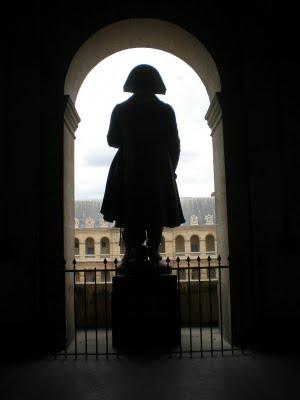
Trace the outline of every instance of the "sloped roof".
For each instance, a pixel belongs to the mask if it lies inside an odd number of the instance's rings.
[[[190,225],[190,218],[194,215],[196,215],[198,219],[198,224],[206,224],[206,219],[204,218],[208,215],[212,215],[214,224],[216,222],[215,213],[215,197],[184,197],[180,199],[183,212],[186,221],[184,225]]]
[[[191,217],[196,215],[199,225],[206,224],[206,216],[211,215],[213,216],[213,223],[217,222],[216,221],[215,212],[215,197],[181,197],[181,203],[183,212],[186,222],[181,225],[186,226],[191,225]],[[94,227],[97,228],[106,224],[106,226],[113,227],[115,223],[104,223],[103,216],[100,212],[102,200],[79,200],[75,202],[75,218],[77,218],[79,222],[79,228],[83,228],[86,227],[86,219],[90,218],[95,221]]]

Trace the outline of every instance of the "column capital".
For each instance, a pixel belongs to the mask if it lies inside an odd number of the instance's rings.
[[[75,138],[74,134],[76,130],[78,127],[78,125],[81,120],[73,102],[70,96],[66,95],[64,96],[65,100],[65,107],[64,118],[64,122],[66,126],[74,138]]]
[[[211,135],[212,137],[217,127],[222,119],[221,97],[221,92],[216,92],[212,100],[205,116],[205,120],[206,119],[208,124],[211,129]]]

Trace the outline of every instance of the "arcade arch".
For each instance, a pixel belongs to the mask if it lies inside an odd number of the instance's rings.
[[[222,112],[220,104],[221,84],[219,73],[216,65],[211,55],[203,44],[194,36],[176,24],[156,19],[146,18],[137,18],[119,21],[103,28],[90,37],[76,52],[70,64],[65,81],[64,93],[66,97],[64,132],[64,245],[65,258],[68,266],[72,262],[74,246],[74,209],[74,154],[74,135],[80,119],[74,105],[81,85],[85,78],[92,69],[105,58],[119,51],[138,47],[159,49],[170,53],[180,58],[192,67],[203,82],[210,100],[210,105],[206,115],[207,122],[211,130],[213,149],[215,192],[215,202],[217,222],[218,251],[222,258],[226,260],[228,255],[227,213],[223,135]],[[222,284],[224,306],[229,316],[229,276],[223,278]],[[66,290],[70,291],[67,286]]]

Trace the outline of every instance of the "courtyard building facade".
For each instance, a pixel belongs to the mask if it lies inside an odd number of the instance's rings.
[[[76,275],[77,283],[85,281],[92,282],[96,280],[100,282],[110,282],[113,275],[124,254],[125,249],[120,229],[114,227],[113,223],[106,222],[100,213],[101,201],[97,200],[75,201],[75,226],[74,255],[76,262],[76,269],[80,270]],[[202,267],[208,265],[208,257],[211,257],[210,266],[216,266],[218,254],[217,249],[216,222],[214,202],[214,196],[197,198],[192,197],[180,198],[185,219],[185,223],[175,228],[164,228],[159,251],[164,260],[170,259],[170,267],[177,267],[179,258],[179,267],[186,267],[188,256],[190,260],[190,267],[197,266],[200,262]],[[180,273],[180,279],[187,280],[187,271],[182,269]],[[198,279],[198,270],[191,270],[191,279]],[[201,270],[201,279],[206,279],[208,274],[207,270]]]

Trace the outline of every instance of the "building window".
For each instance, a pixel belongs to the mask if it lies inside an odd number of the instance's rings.
[[[110,271],[101,271],[101,282],[111,282],[111,278]]]
[[[215,251],[215,239],[213,235],[207,235],[205,240],[206,246],[206,253],[214,253]]]
[[[109,239],[105,237],[106,238],[102,238],[100,242],[100,253],[104,255],[108,255],[110,252],[110,246]]]
[[[179,272],[179,280],[182,281],[186,280],[186,270],[180,269]]]
[[[210,271],[210,279],[216,279],[217,277],[217,269],[212,267],[208,269],[207,270],[207,278],[209,278],[209,269]]]
[[[95,272],[93,271],[84,271],[85,277],[85,281],[91,283],[91,282],[95,282]]]
[[[79,247],[79,239],[77,238],[75,238],[74,243],[74,247],[75,255],[79,255],[80,254]]]
[[[191,280],[199,280],[199,270],[197,269],[193,269],[192,272]]]
[[[184,240],[183,236],[177,236],[175,242],[175,246],[176,254],[184,254],[185,252],[185,247]]]
[[[87,238],[85,244],[85,252],[86,256],[94,256],[95,252],[95,250],[94,239],[92,238]]]
[[[199,237],[197,235],[193,235],[190,240],[190,245],[192,254],[193,253],[199,253],[200,251],[200,246]]]
[[[159,253],[163,253],[163,255],[166,251],[165,250],[165,239],[163,235],[161,238],[161,242],[159,248]]]
[[[95,221],[90,217],[88,217],[85,221],[85,227],[88,228],[94,228],[95,226]]]
[[[209,215],[207,215],[204,217],[207,225],[212,225],[214,222],[213,215],[207,214]]]
[[[190,225],[198,225],[198,219],[197,215],[192,215],[190,218]]]

